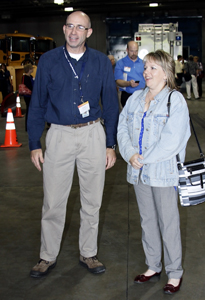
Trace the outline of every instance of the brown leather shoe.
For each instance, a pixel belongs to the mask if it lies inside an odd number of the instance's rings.
[[[156,280],[155,281],[159,280],[161,272],[157,273],[158,272],[154,273],[154,274],[150,276],[146,276],[143,274],[141,274],[135,277],[137,278],[134,279],[134,283],[139,283],[141,284],[151,280],[152,279]]]
[[[89,257],[91,258],[86,258],[81,255],[80,256],[80,261],[79,261],[81,265],[85,267],[92,273],[97,274],[105,272],[106,269],[104,265],[100,262],[98,260],[97,256]]]
[[[176,286],[176,287],[171,284],[166,284],[163,289],[164,291],[164,293],[169,294],[173,294],[177,292],[178,291],[179,291],[182,281],[182,277],[179,282],[178,286]]]
[[[34,266],[30,272],[30,276],[36,278],[40,278],[46,275],[47,275],[48,271],[56,266],[56,259],[55,261],[51,261],[51,262],[41,259],[40,259],[38,263]]]

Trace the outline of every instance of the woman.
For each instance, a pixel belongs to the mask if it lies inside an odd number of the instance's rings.
[[[32,91],[33,89],[33,85],[34,81],[32,76],[31,74],[33,71],[33,66],[32,64],[28,64],[24,66],[24,71],[25,73],[22,78],[22,83],[24,83],[28,89]],[[28,111],[31,99],[31,96],[29,95],[25,95],[24,98],[26,105],[26,110],[25,127],[25,131],[27,131],[27,123]]]
[[[142,91],[136,91],[129,99],[120,116],[118,128],[118,141],[120,153],[128,164],[127,177],[128,182],[134,185],[138,205],[141,219],[142,235],[142,242],[146,258],[146,262],[148,270],[135,278],[135,283],[143,283],[153,279],[159,278],[162,269],[161,256],[161,236],[163,241],[165,270],[168,277],[168,282],[164,288],[164,293],[173,294],[179,290],[182,280],[183,270],[181,264],[182,257],[179,214],[177,205],[178,199],[177,189],[178,181],[178,173],[176,159],[176,155],[179,153],[181,161],[185,159],[185,148],[190,135],[189,118],[189,114],[186,102],[184,98],[180,92],[174,90],[171,96],[171,104],[169,116],[167,104],[169,94],[175,87],[175,63],[171,56],[167,53],[161,50],[157,50],[146,55],[144,59],[145,68],[143,73],[146,83],[146,88]]]

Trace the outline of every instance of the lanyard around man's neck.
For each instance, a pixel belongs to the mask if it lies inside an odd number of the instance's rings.
[[[81,81],[84,71],[86,62],[84,61],[83,61],[81,69],[80,76],[78,76],[72,64],[68,58],[67,53],[66,55],[65,47],[63,47],[64,55],[66,59],[69,64],[71,69],[72,69],[74,76],[74,78],[78,79],[79,86],[80,92],[80,96],[81,102],[85,102],[83,100],[83,94],[82,90]]]

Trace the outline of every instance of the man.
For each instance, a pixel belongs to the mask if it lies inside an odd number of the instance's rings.
[[[115,71],[114,73],[116,82],[122,92],[121,95],[121,103],[123,107],[124,107],[128,98],[137,90],[143,89],[145,86],[145,81],[143,76],[144,66],[143,62],[138,56],[138,43],[133,41],[129,41],[127,45],[127,56],[119,60],[116,64]]]
[[[198,66],[197,85],[198,83],[198,92],[200,99],[202,96],[202,80],[204,77],[203,66],[201,62],[199,62],[199,58],[198,56],[194,56],[194,62],[196,62]]]
[[[30,272],[31,277],[41,277],[47,274],[49,270],[55,267],[65,222],[66,206],[72,183],[74,169],[76,163],[79,177],[81,207],[80,214],[81,221],[79,235],[80,263],[93,273],[101,273],[105,271],[105,266],[97,259],[97,241],[99,217],[99,212],[101,205],[104,183],[105,171],[113,166],[116,160],[115,148],[116,142],[116,134],[119,110],[116,88],[111,64],[106,55],[88,47],[84,41],[92,35],[91,23],[89,18],[85,13],[78,11],[69,15],[63,28],[66,42],[64,47],[59,47],[44,54],[41,58],[39,63],[29,110],[28,123],[29,142],[31,153],[31,160],[40,172],[42,162],[43,166],[44,197],[41,226],[41,240],[40,259]],[[41,149],[40,138],[44,129],[45,121],[52,124],[46,137],[45,159]],[[99,121],[102,116],[106,130],[106,138],[104,129]],[[103,108],[102,113],[99,104],[100,95]]]
[[[186,88],[187,96],[187,100],[190,100],[191,98],[191,85],[192,87],[193,93],[196,100],[200,99],[198,92],[197,76],[198,76],[199,68],[196,62],[194,62],[194,58],[192,54],[191,56],[190,54],[188,62],[185,65],[184,72],[185,74],[188,73],[191,75],[191,79],[188,81],[186,81]]]
[[[184,60],[182,56],[183,55],[179,55],[178,54],[177,59],[175,62],[175,75],[177,86],[180,87],[183,81],[182,79],[184,74]]]

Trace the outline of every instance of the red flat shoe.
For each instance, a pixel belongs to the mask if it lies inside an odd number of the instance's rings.
[[[175,292],[179,291],[182,281],[182,277],[179,282],[178,286],[176,286],[176,287],[170,284],[166,284],[163,289],[164,291],[164,293],[172,295],[171,294],[177,293]]]
[[[134,283],[141,283],[139,284],[144,283],[146,282],[151,280],[149,279],[152,279],[159,280],[161,272],[157,273],[158,272],[154,273],[154,274],[150,276],[146,276],[143,274],[136,276],[135,280],[134,278]]]

